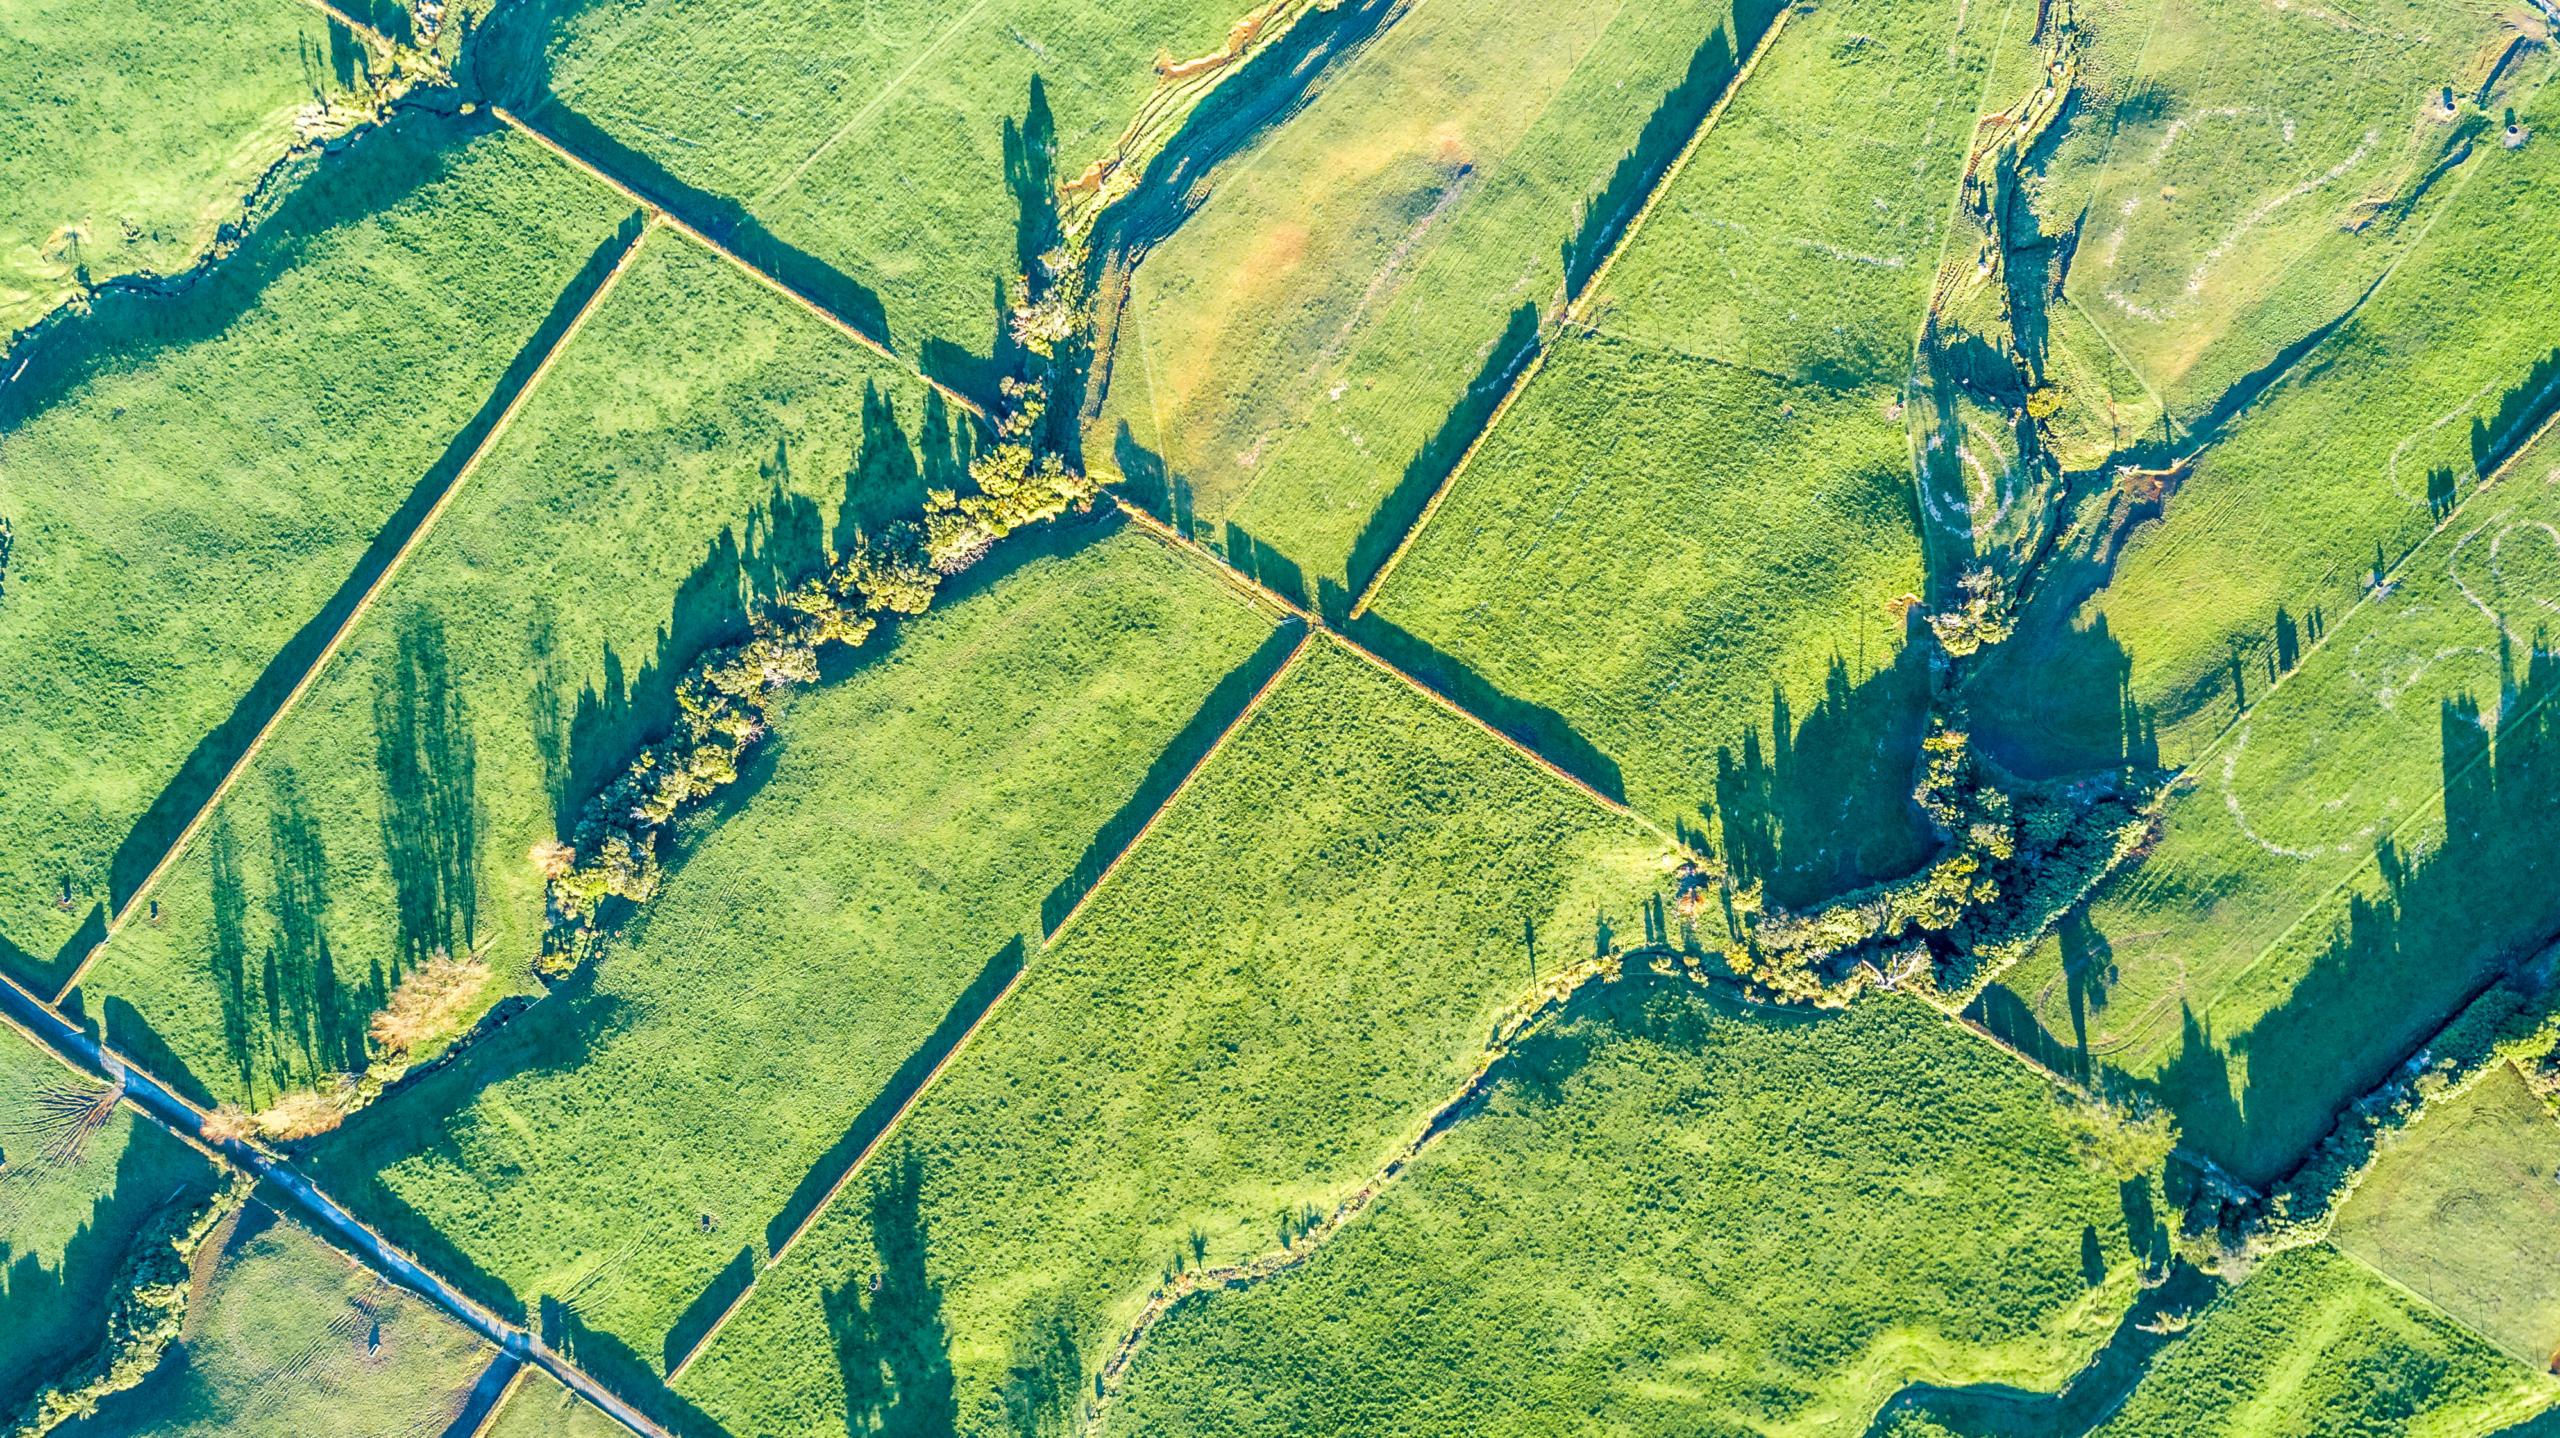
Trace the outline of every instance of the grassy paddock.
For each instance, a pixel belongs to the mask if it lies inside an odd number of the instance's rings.
[[[438,949],[479,953],[501,977],[493,993],[526,988],[543,918],[542,878],[524,858],[532,844],[567,832],[581,802],[673,719],[672,683],[703,647],[743,631],[746,602],[821,566],[828,541],[914,512],[926,482],[951,483],[963,462],[949,427],[912,380],[676,234],[656,232],[421,547],[162,885],[159,920],[128,926],[84,984],[92,1014],[136,1017],[175,1060],[163,1075],[204,1095],[257,1104],[326,1070],[363,1068],[362,1026],[382,992]],[[264,1008],[262,961],[270,954],[305,1008]],[[221,970],[236,954],[247,991],[228,999]]]
[[[1750,3],[1738,28],[1729,0],[1638,7],[1588,0],[1526,8],[1493,0],[1432,1],[1400,17],[1305,109],[1217,172],[1209,200],[1139,264],[1119,319],[1108,400],[1084,444],[1123,470],[1153,505],[1311,603],[1324,583],[1356,594],[1470,439],[1532,343],[1539,318],[1591,266],[1643,197],[1642,180],[1668,165],[1767,22]]]
[[[2259,4],[2252,0],[2161,0],[2133,85],[2110,107],[2112,142],[2090,192],[2066,295],[2165,400],[2179,436],[2217,411],[2228,393],[2352,307],[2464,182],[2461,161],[2494,164],[2503,153],[2482,123],[2531,93],[2545,67],[2536,56],[2506,70],[2493,92],[2481,89],[2523,20],[2492,9],[2439,0],[2388,0],[2347,13]],[[2442,109],[2440,88],[2455,90],[2459,113]]]
[[[546,1371],[534,1366],[521,1379],[484,1432],[475,1438],[621,1438],[629,1432],[621,1423],[568,1391]]]
[[[451,1066],[360,1113],[315,1153],[318,1179],[488,1302],[543,1325],[604,1380],[640,1394],[688,1349],[1037,944],[1042,901],[1169,751],[1192,754],[1239,698],[1227,684],[1275,631],[1206,574],[1137,534],[1088,520],[1016,535],[923,615],[838,662],[822,685],[799,697],[742,783],[685,829],[680,865],[594,971],[559,988]]]
[[[2544,300],[2552,267],[2560,262],[2560,148],[2534,143],[2512,151],[2488,143],[2460,192],[2365,306],[2237,422],[2176,486],[2161,517],[2131,534],[2102,589],[2065,624],[2028,625],[1977,686],[1984,702],[2046,752],[2092,743],[2084,728],[2112,729],[2129,703],[2155,731],[2162,762],[2187,763],[2308,646],[2310,625],[2336,622],[2366,594],[2377,557],[2396,564],[2529,433],[2560,364],[2560,318]],[[2546,91],[2529,118],[2539,128],[2560,119],[2560,91]]]
[[[0,963],[41,988],[65,975],[220,779],[523,378],[600,247],[612,247],[622,210],[527,141],[470,123],[411,114],[330,160],[211,277],[170,300],[115,296],[47,335],[24,372],[0,392],[0,507],[15,535],[0,601],[0,749],[12,774],[0,801]]]
[[[63,1438],[116,1438],[147,1433],[159,1438],[295,1438],[316,1433],[390,1435],[439,1432],[458,1415],[493,1349],[424,1299],[347,1260],[294,1222],[253,1199],[200,1253],[185,1329],[157,1369],[139,1386],[107,1397],[95,1415],[56,1429]]]
[[[323,99],[342,104],[365,77],[363,48],[344,27],[297,0],[261,0],[177,13],[123,0],[101,5],[14,0],[0,8],[0,73],[12,78],[0,91],[0,346],[89,283],[132,274],[171,275],[187,268],[241,208],[263,173],[297,143],[297,120],[326,121],[316,112]]]
[[[1714,1000],[1686,982],[1633,976],[1587,995],[1504,1066],[1489,1099],[1304,1267],[1238,1292],[1214,1292],[1177,1310],[1148,1342],[1102,1428],[1106,1433],[1361,1434],[1403,1429],[1480,1434],[1858,1433],[1892,1390],[1913,1380],[2055,1389],[2090,1357],[2136,1294],[2137,1247],[2157,1258],[2150,1185],[2106,1179],[2075,1160],[2046,1085],[1918,1003],[1885,995],[1842,1015],[1776,1014]]]
[[[1472,1070],[1495,1012],[1541,972],[1591,953],[1596,915],[1624,927],[1660,876],[1656,841],[1333,646],[1317,643],[1141,847],[904,1125],[899,1140],[826,1214],[679,1385],[730,1431],[831,1431],[843,1423],[996,1434],[1065,1417],[1118,1333],[1173,1264],[1229,1261],[1276,1246],[1278,1219],[1335,1201],[1368,1174]]]
[[[107,1087],[59,1064],[13,1030],[0,1030],[0,1333],[0,1413],[13,1413],[33,1392],[94,1352],[104,1338],[107,1301],[120,1265],[138,1233],[168,1206],[199,1199],[218,1183],[213,1163],[122,1103],[98,1104]]]
[[[2551,1405],[2560,1384],[2509,1360],[2435,1310],[2416,1303],[2325,1245],[2281,1254],[2205,1311],[2189,1334],[2163,1352],[2122,1410],[2097,1430],[2097,1438],[2189,1438],[2207,1434],[2241,1438],[2297,1438],[2346,1433],[2375,1438],[2456,1438],[2495,1431]]]
[[[1100,8],[1070,0],[879,0],[855,16],[774,0],[739,5],[721,0],[551,0],[503,10],[478,52],[478,84],[587,156],[698,223],[709,223],[837,309],[963,386],[977,388],[1000,321],[1000,287],[1030,259],[1016,244],[1044,212],[1053,152],[1057,180],[1070,178],[1108,150],[1158,83],[1153,61],[1213,54],[1248,7],[1233,0],[1152,0]]]
[[[2400,566],[2389,596],[2338,616],[2242,725],[2194,760],[2188,785],[2169,802],[2159,843],[1985,998],[1987,1016],[2007,1030],[2052,1047],[2064,1066],[2105,1065],[2154,1084],[2179,1111],[2190,1141],[2256,1183],[2281,1175],[2327,1130],[2338,1108],[2378,1083],[2480,987],[2497,964],[2539,949],[2560,922],[2545,870],[2557,831],[2546,799],[2560,755],[2560,669],[2546,612],[2560,597],[2560,558],[2545,530],[2560,519],[2560,497],[2541,477],[2560,463],[2560,442],[2522,456],[2517,480],[2480,494]]]
[[[2560,1123],[2511,1065],[2502,1065],[2456,1102],[2443,1106],[2396,1137],[2339,1215],[2333,1243],[2377,1268],[2478,1330],[2506,1352],[2537,1368],[2547,1368],[2560,1344],[2560,1283],[2550,1263],[2550,1237],[2560,1221]]]

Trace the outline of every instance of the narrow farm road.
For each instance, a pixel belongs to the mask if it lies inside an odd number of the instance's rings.
[[[139,1112],[248,1171],[291,1201],[291,1207],[326,1239],[439,1306],[508,1355],[542,1367],[564,1385],[644,1438],[674,1438],[668,1431],[620,1399],[531,1334],[481,1307],[361,1222],[289,1164],[245,1143],[207,1134],[203,1114],[156,1079],[86,1033],[13,980],[0,975],[0,1013],[31,1039],[83,1068],[115,1080]]]

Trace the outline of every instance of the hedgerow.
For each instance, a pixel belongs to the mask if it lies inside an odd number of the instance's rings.
[[[607,899],[646,903],[664,883],[658,837],[683,809],[736,781],[741,757],[770,730],[775,711],[793,685],[816,682],[819,650],[828,643],[859,647],[886,615],[916,616],[929,608],[943,579],[968,567],[1014,529],[1089,508],[1100,486],[1069,465],[1044,422],[1056,387],[1060,348],[1075,341],[1082,323],[1082,247],[1072,243],[1044,254],[1012,287],[1011,330],[1023,356],[1018,373],[1001,380],[994,441],[967,468],[976,491],[929,490],[921,519],[895,522],[875,537],[857,531],[849,553],[833,554],[825,570],[757,608],[746,640],[704,652],[674,687],[678,713],[671,734],[640,752],[617,778],[587,803],[568,841],[537,844],[531,857],[547,876],[547,926],[537,968],[550,977],[563,977],[601,950]]]

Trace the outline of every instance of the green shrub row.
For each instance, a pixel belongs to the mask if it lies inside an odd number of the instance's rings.
[[[976,493],[930,490],[921,520],[899,521],[877,538],[857,533],[850,553],[831,556],[826,570],[756,608],[747,640],[703,653],[676,684],[677,719],[667,738],[646,748],[584,808],[568,842],[539,845],[533,857],[548,875],[546,929],[538,970],[551,977],[564,976],[600,951],[605,933],[600,917],[607,897],[646,903],[663,883],[658,837],[683,809],[736,781],[740,757],[771,727],[774,708],[792,685],[816,681],[818,649],[827,644],[861,645],[884,614],[915,615],[928,609],[943,578],[964,570],[1013,529],[1090,507],[1100,486],[1068,466],[1047,424],[1060,347],[1076,342],[1082,323],[1083,254],[1072,245],[1041,255],[1033,274],[1017,278],[1011,293],[1011,334],[1024,356],[1020,374],[1002,379],[994,441],[968,465]]]
[[[2211,1250],[2198,1257],[2248,1260],[2325,1240],[2338,1212],[2363,1182],[2388,1137],[2421,1119],[2431,1109],[2462,1095],[2501,1063],[2513,1061],[2546,1098],[2553,1090],[2551,1066],[2560,1049],[2560,988],[2538,974],[2518,973],[2497,983],[2461,1011],[2437,1037],[2379,1087],[2350,1106],[2304,1164],[2262,1201],[2223,1185],[2207,1185],[2187,1226],[2192,1240]]]
[[[156,1368],[183,1328],[194,1256],[216,1225],[245,1202],[256,1181],[254,1175],[234,1170],[226,1186],[189,1204],[173,1205],[136,1236],[117,1274],[111,1294],[105,1342],[84,1366],[36,1393],[17,1413],[8,1438],[40,1438],[65,1422],[94,1414],[102,1398],[137,1386]]]

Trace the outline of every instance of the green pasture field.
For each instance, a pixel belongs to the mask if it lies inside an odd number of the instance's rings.
[[[1039,943],[1044,896],[1078,870],[1080,850],[1193,755],[1283,651],[1271,622],[1191,562],[1107,517],[1020,532],[945,591],[935,610],[833,662],[827,682],[799,697],[742,783],[690,825],[664,893],[637,913],[595,970],[560,987],[445,1069],[361,1112],[315,1148],[315,1178],[484,1301],[557,1331],[581,1364],[638,1393],[673,1365]]]
[[[1914,867],[1927,853],[1907,800],[1926,683],[1889,602],[1924,584],[1902,425],[1883,413],[1891,395],[1788,384],[1756,372],[1594,335],[1562,338],[1362,621],[1364,637],[1464,694],[1496,690],[1491,708],[1548,753],[1661,821],[1708,827],[1720,852],[1790,905]]]
[[[630,1431],[619,1422],[571,1393],[542,1368],[530,1366],[486,1430],[475,1438],[622,1438]]]
[[[1642,176],[1668,165],[1766,24],[1755,12],[1738,28],[1728,0],[1632,7],[1596,0],[1527,7],[1486,0],[1431,1],[1399,18],[1303,110],[1216,175],[1210,199],[1138,265],[1118,324],[1107,400],[1084,445],[1148,491],[1147,501],[1311,602],[1326,581],[1355,594],[1373,574],[1526,357],[1540,318],[1562,301],[1569,259],[1584,273],[1643,198]],[[1255,541],[1247,553],[1222,530],[1231,521]]]
[[[0,1030],[0,1334],[0,1413],[12,1413],[39,1388],[90,1355],[105,1337],[107,1296],[132,1241],[166,1206],[200,1199],[218,1183],[213,1163],[121,1102],[94,1125],[72,1113],[106,1091],[103,1085],[62,1065],[12,1030]]]
[[[1904,4],[1851,0],[1787,16],[1783,32],[1602,283],[1593,324],[1648,346],[1841,389],[1901,388],[1910,371],[1918,328],[1940,258],[1956,184],[1999,47],[2033,29],[2034,8],[2016,3]]]
[[[2164,515],[2132,533],[2104,587],[2069,620],[2029,621],[1974,685],[1978,719],[2020,737],[1993,741],[1994,753],[2031,773],[2070,766],[2114,746],[2127,704],[2154,730],[2161,763],[2190,762],[2289,659],[2285,627],[2336,620],[2367,591],[2377,557],[2394,564],[2424,539],[2448,506],[2474,495],[2478,475],[2530,436],[2530,421],[2560,375],[2560,317],[2547,302],[2548,275],[2560,259],[2560,149],[2536,139],[2515,150],[2487,143],[2454,197],[2370,300],[2205,452],[2167,500]],[[2546,91],[2530,121],[2537,130],[2560,119],[2560,91]]]
[[[45,0],[10,0],[0,13],[0,131],[0,346],[89,283],[135,273],[170,275],[187,268],[241,210],[262,174],[297,143],[296,115],[326,98],[339,102],[363,77],[365,60],[353,37],[316,8],[293,0],[268,0],[175,12],[121,0],[102,5]]]
[[[83,984],[90,1012],[121,1005],[174,1061],[152,1067],[200,1096],[260,1104],[324,1071],[363,1069],[362,1026],[381,994],[437,948],[481,954],[501,977],[491,994],[526,989],[543,922],[543,879],[525,857],[533,844],[569,833],[579,805],[673,719],[672,683],[706,644],[737,637],[748,598],[822,568],[829,541],[916,512],[927,467],[947,484],[963,465],[947,416],[926,413],[922,385],[675,232],[655,231],[501,440],[161,886],[158,922],[129,925]],[[312,1014],[225,1002],[219,956],[239,952],[251,991],[277,944],[288,981],[307,972]]]
[[[1518,1434],[1858,1433],[1891,1391],[1911,1380],[2059,1388],[2105,1339],[2137,1292],[2135,1242],[2157,1257],[2153,1185],[2106,1178],[2074,1157],[2047,1084],[1919,1003],[1883,995],[1838,1016],[1756,1009],[1710,997],[1687,980],[1634,976],[1586,996],[1506,1063],[1491,1096],[1301,1269],[1186,1303],[1147,1341],[1101,1431],[1198,1435],[1412,1431]]]
[[[1249,7],[1234,0],[1147,0],[1101,8],[1074,0],[878,0],[853,12],[775,0],[550,0],[501,10],[475,61],[481,89],[694,222],[711,224],[907,354],[971,388],[996,336],[1002,285],[1032,257],[1016,252],[1026,196],[1035,214],[1046,204],[1047,159],[1008,145],[1008,123],[1048,140],[1057,180],[1071,179],[1110,148],[1158,84],[1155,61],[1212,55]]]
[[[2323,1244],[2280,1254],[2201,1313],[2192,1330],[2161,1354],[2123,1409],[2096,1431],[2096,1438],[2298,1438],[2342,1434],[2373,1438],[2468,1438],[2500,1429],[2549,1406],[2560,1390],[2551,1378],[2511,1361],[2443,1315],[2404,1295]]]
[[[112,297],[50,334],[0,396],[0,508],[14,536],[0,583],[0,748],[12,776],[0,799],[0,965],[48,992],[97,938],[109,907],[138,884],[325,640],[328,632],[497,412],[493,393],[533,363],[524,353],[622,215],[600,190],[524,140],[473,122],[410,113],[322,165],[211,277],[172,300]]]
[[[891,1431],[1007,1433],[1067,1417],[1109,1345],[1175,1263],[1228,1263],[1276,1247],[1280,1220],[1335,1202],[1371,1173],[1475,1067],[1495,1013],[1541,973],[1593,953],[1596,920],[1630,929],[1661,875],[1661,843],[1320,638],[1054,948],[1034,956],[1023,985],[784,1265],[775,1270],[677,1387],[730,1431]]]
[[[2519,456],[2512,479],[2476,494],[2396,570],[2390,594],[2333,615],[2278,686],[2259,695],[2247,719],[2198,755],[2168,805],[2157,845],[1985,996],[1986,1017],[2032,1043],[2052,1045],[2065,1067],[2106,1066],[2154,1084],[2178,1112],[2188,1141],[2254,1183],[2286,1173],[2329,1127],[2338,1108],[2378,1083],[2485,984],[2497,965],[2540,949],[2560,923],[2546,868],[2558,832],[2545,798],[2560,763],[2560,643],[2548,621],[2560,593],[2560,493],[2543,479],[2560,465],[2560,435]]]
[[[2560,1215],[2560,1124],[2512,1065],[2500,1065],[2462,1097],[2432,1110],[2392,1141],[2339,1215],[2331,1241],[2467,1323],[2511,1355],[2537,1368],[2547,1368],[2560,1344],[2560,1281],[2552,1263]]]
[[[2351,308],[2481,167],[2500,158],[2496,132],[2481,126],[2530,93],[2546,67],[2534,55],[2490,75],[2523,26],[2541,32],[2539,16],[2446,0],[2395,0],[2351,9],[2242,0],[2160,0],[2132,87],[2112,105],[2104,167],[2073,203],[2086,207],[2065,294],[2164,402],[2180,437],[2215,413],[2231,390]],[[2457,111],[2442,109],[2443,89],[2455,91]]]
[[[183,1334],[142,1385],[107,1397],[96,1414],[56,1429],[63,1438],[213,1438],[298,1438],[321,1433],[383,1438],[439,1433],[457,1416],[494,1350],[430,1303],[324,1245],[299,1224],[254,1200],[214,1233],[198,1266]]]
[[[1955,176],[2007,7],[1920,6],[1844,4],[1789,17],[1769,52],[1605,278],[1592,331],[1569,331],[1470,464],[1366,615],[1376,642],[1659,821],[1706,827],[1746,877],[1767,877],[1776,900],[1793,905],[1912,867],[1927,849],[1906,800],[1924,685],[1892,601],[1925,585],[1900,399]],[[1817,170],[1782,157],[1819,143],[1843,163]]]

